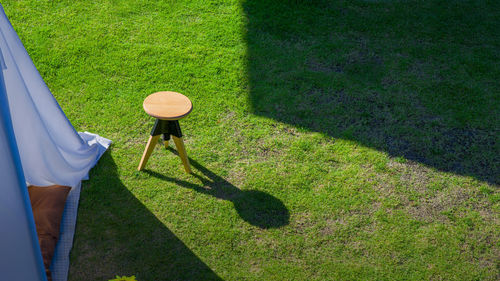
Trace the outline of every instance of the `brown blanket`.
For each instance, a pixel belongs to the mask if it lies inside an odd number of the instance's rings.
[[[29,186],[28,190],[32,207],[38,238],[46,271],[47,277],[49,281],[52,281],[50,267],[51,262],[59,236],[60,228],[60,224],[67,196],[71,188],[67,186],[54,185],[45,187],[33,186]]]

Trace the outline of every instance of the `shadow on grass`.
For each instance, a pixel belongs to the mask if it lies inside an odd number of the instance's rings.
[[[71,260],[70,280],[109,280],[118,275],[136,276],[138,280],[222,280],[220,278],[139,201],[120,181],[115,163],[109,152],[105,152],[97,167],[92,170],[91,181],[85,184],[81,196],[77,228],[77,233]]]
[[[243,191],[233,185],[201,165],[196,161],[190,158],[191,166],[196,169],[191,175],[199,179],[204,185],[199,185],[163,175],[159,173],[149,170],[143,171],[155,177],[167,181],[175,183],[183,187],[190,188],[198,192],[210,195],[220,199],[231,201],[241,218],[252,225],[264,229],[281,227],[289,224],[289,211],[280,200],[264,192],[256,190],[247,190]],[[178,153],[171,148],[168,148],[171,152]],[[197,171],[201,172],[201,175],[195,172]]]
[[[242,4],[247,17],[248,74],[250,79],[250,99],[254,113],[310,130],[320,132],[336,138],[348,139],[398,157],[422,163],[440,170],[468,176],[496,184],[500,183],[499,111],[500,75],[498,46],[500,42],[500,4],[496,1],[339,1],[247,0]]]

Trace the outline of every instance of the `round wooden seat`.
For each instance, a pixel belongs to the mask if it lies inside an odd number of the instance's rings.
[[[161,135],[163,135],[165,148],[168,148],[168,144],[170,137],[172,137],[186,172],[191,174],[191,170],[188,157],[185,149],[180,125],[178,120],[188,115],[193,110],[192,102],[185,96],[177,92],[164,91],[151,94],[143,101],[143,107],[146,113],[153,117],[157,118],[138,167],[139,172],[146,167],[145,166],[157,143]]]
[[[164,120],[177,120],[182,118],[189,114],[192,110],[192,102],[185,96],[181,94],[176,92],[166,91],[157,92],[150,95],[145,99],[143,103],[143,107],[146,113],[153,117]]]

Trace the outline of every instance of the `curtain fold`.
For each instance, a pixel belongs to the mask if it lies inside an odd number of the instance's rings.
[[[82,179],[86,179],[90,170],[109,146],[111,141],[105,138],[87,132],[78,133],[67,118],[40,75],[15,31],[9,21],[2,7],[0,5],[0,44],[6,93],[10,109],[15,138],[18,147],[25,179],[27,183],[40,186],[56,184],[72,186],[76,186]]]

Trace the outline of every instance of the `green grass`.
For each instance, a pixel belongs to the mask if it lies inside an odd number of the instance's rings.
[[[41,74],[77,130],[95,132],[114,141],[83,186],[69,280],[107,280],[119,275],[135,275],[139,281],[168,280],[493,280],[500,280],[500,174],[499,113],[500,103],[500,6],[497,1],[214,1],[113,1],[3,1],[3,6]],[[154,120],[142,111],[142,101],[148,94],[161,90],[174,90],[186,95],[194,102],[194,110],[181,124],[195,174],[186,175],[174,150],[156,147],[145,172],[135,172]]]

